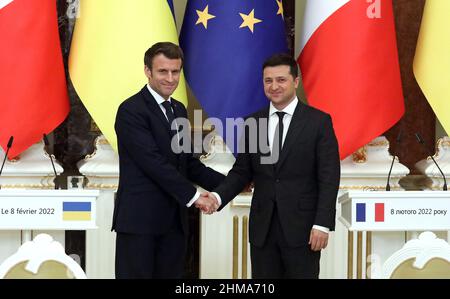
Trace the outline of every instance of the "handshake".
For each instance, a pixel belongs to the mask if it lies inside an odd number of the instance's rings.
[[[207,192],[203,192],[200,196],[195,202],[195,207],[199,208],[204,214],[211,214],[215,212],[216,212],[220,205],[216,197],[213,193]]]
[[[219,201],[213,193],[209,192],[203,192],[200,196],[195,202],[195,207],[200,209],[204,214],[211,214],[217,211],[217,210],[222,203],[219,203]],[[247,184],[242,191],[247,193],[253,191],[254,185],[252,181],[251,183]]]

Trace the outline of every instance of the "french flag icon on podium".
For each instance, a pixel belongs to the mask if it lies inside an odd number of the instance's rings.
[[[366,203],[357,203],[356,206],[356,222],[367,222],[371,221],[372,217],[368,218],[366,217]],[[385,220],[385,204],[383,203],[375,203],[374,206],[374,218],[373,218],[375,222],[384,222]],[[368,205],[373,205],[371,204],[367,204]]]

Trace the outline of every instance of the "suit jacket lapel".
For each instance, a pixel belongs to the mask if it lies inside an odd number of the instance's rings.
[[[307,114],[305,113],[306,107],[304,104],[299,101],[292,117],[284,143],[280,154],[279,161],[276,165],[277,171],[281,167],[287,156],[290,150],[295,146],[295,142],[298,138],[299,135],[307,122]]]
[[[169,123],[167,119],[159,106],[154,98],[149,91],[146,85],[143,89],[142,87],[141,93],[143,96],[150,110],[150,112],[154,114],[160,120],[164,127],[166,127],[168,133],[170,136],[170,128]]]
[[[171,101],[174,112],[175,118],[177,118],[184,117],[182,107],[180,107],[180,104],[176,100],[172,98]]]
[[[263,154],[264,155],[268,155],[268,157],[271,153],[270,152],[269,140],[268,131],[269,116],[270,109],[268,105],[266,108],[266,109],[263,110],[259,116],[258,114],[258,120],[259,122],[263,121],[266,123],[264,124],[258,123],[258,130],[259,130],[263,129],[266,131],[265,134],[266,137],[264,141],[263,142],[265,143],[260,145],[267,147],[263,149],[266,151],[266,150],[269,151]],[[258,139],[262,134],[258,131]],[[258,146],[260,146],[259,143]]]
[[[257,119],[257,139],[256,137],[257,143],[258,153],[259,159],[270,159],[271,153],[269,142],[268,130],[269,116],[269,112],[270,110],[268,106],[253,116]],[[263,167],[267,167],[271,172],[276,170],[273,164],[265,164],[261,163],[260,166]]]

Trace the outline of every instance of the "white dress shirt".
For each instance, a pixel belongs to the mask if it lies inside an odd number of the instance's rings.
[[[285,112],[286,114],[284,115],[283,122],[284,130],[283,128],[282,144],[283,146],[293,115],[298,103],[297,97],[295,97],[289,105],[282,110],[276,109],[273,105],[271,101],[269,109],[268,133],[268,138],[270,150],[272,151],[273,144],[273,140],[275,135],[275,131],[279,121],[279,118],[276,112]]]
[[[166,113],[166,110],[162,104],[162,103],[166,101],[162,96],[152,89],[150,85],[148,84],[147,83],[147,87],[149,91],[156,101],[159,107],[164,114],[167,120],[168,120]],[[171,103],[171,97],[169,97],[168,101]]]

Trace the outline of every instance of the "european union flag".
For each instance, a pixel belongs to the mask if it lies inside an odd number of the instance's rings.
[[[188,0],[180,38],[180,44],[185,54],[184,71],[189,85],[193,93],[209,117],[219,118],[224,125],[225,118],[236,118],[248,115],[260,109],[269,103],[263,92],[262,67],[263,62],[273,54],[288,51],[284,23],[282,0]]]
[[[173,0],[167,0],[169,6],[171,10],[173,15],[174,15],[174,11]]]

